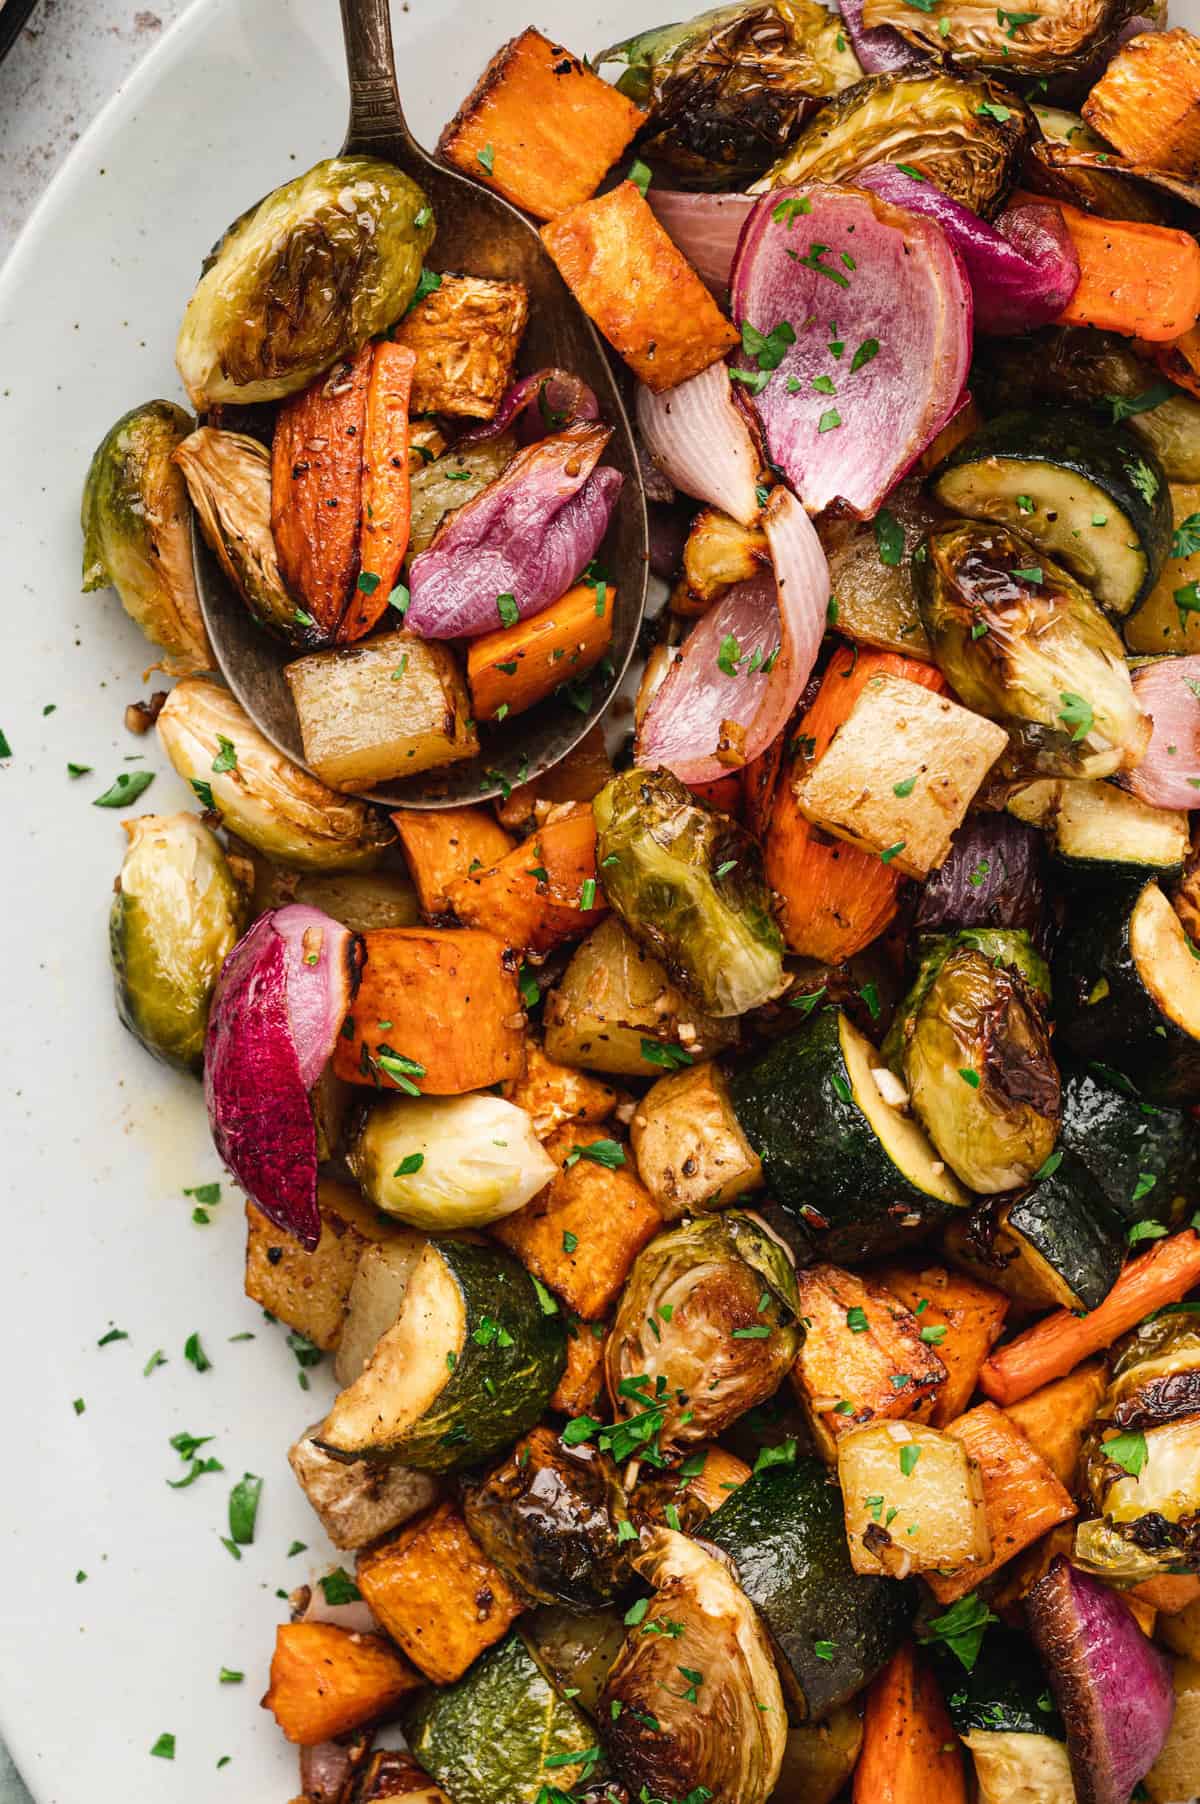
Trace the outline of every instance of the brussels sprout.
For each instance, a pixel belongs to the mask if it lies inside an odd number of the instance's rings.
[[[614,1609],[580,1612],[549,1605],[524,1618],[523,1632],[538,1664],[560,1691],[569,1689],[577,1692],[576,1704],[589,1715],[597,1714],[602,1688],[626,1638],[621,1613]]]
[[[656,1237],[636,1258],[623,1291],[605,1352],[607,1383],[617,1413],[640,1418],[650,1409],[662,1420],[657,1443],[663,1452],[715,1438],[738,1417],[773,1393],[794,1361],[802,1339],[794,1269],[786,1250],[750,1215],[731,1211],[690,1220]]]
[[[153,401],[129,411],[109,430],[94,453],[84,484],[81,511],[84,592],[114,586],[126,611],[151,642],[168,652],[173,673],[211,669],[214,663],[198,601],[193,572],[189,506],[184,480],[172,461],[177,448],[192,430],[193,421],[183,409],[167,401]]]
[[[1006,527],[963,522],[929,536],[926,560],[917,566],[918,601],[937,662],[966,706],[1008,727],[1013,751],[999,762],[1006,775],[1102,778],[1139,762],[1153,726],[1136,702],[1121,640],[1084,588],[1024,535]]]
[[[602,52],[597,62],[622,60],[628,66],[616,86],[640,105],[651,108],[646,149],[657,164],[665,164],[686,184],[697,187],[735,187],[759,173],[786,148],[800,122],[823,99],[861,79],[863,73],[839,18],[813,0],[754,0],[709,10],[687,22],[646,30]]]
[[[914,10],[907,0],[865,0],[861,20],[867,29],[891,27],[920,49],[950,58],[956,67],[993,69],[1006,74],[1060,75],[1085,69],[1126,20],[1138,10],[1138,0],[1061,0],[1021,14],[975,0],[936,0],[925,9]]]
[[[395,836],[382,817],[365,803],[334,792],[287,759],[258,731],[232,694],[214,681],[189,677],[175,686],[157,720],[157,730],[171,763],[207,806],[216,809],[228,829],[270,858],[292,868],[345,871],[372,867]]]
[[[503,473],[518,447],[513,432],[505,432],[471,446],[449,452],[424,465],[411,476],[411,528],[407,555],[409,559],[428,548],[445,519],[479,494]]]
[[[1010,91],[986,77],[966,81],[931,69],[871,77],[841,92],[808,123],[779,162],[754,186],[758,190],[816,182],[850,182],[857,173],[878,163],[900,163],[917,168],[933,185],[987,219],[998,213],[1012,188],[1035,127],[1032,113]]]
[[[522,1592],[541,1603],[558,1603],[579,1611],[599,1608],[612,1601],[631,1579],[627,1548],[637,1543],[620,1529],[628,1520],[625,1495],[612,1459],[587,1443],[568,1447],[548,1426],[535,1428],[498,1468],[465,1489],[464,1508],[468,1529],[486,1553]]]
[[[656,1591],[610,1672],[600,1703],[606,1750],[632,1795],[658,1799],[710,1798],[737,1804],[763,1804],[772,1792],[782,1764],[787,1724],[783,1694],[767,1634],[754,1608],[725,1565],[687,1536],[662,1528],[649,1534],[635,1565]]]
[[[607,899],[633,935],[661,960],[669,973],[710,1014],[720,1018],[743,1014],[779,995],[788,983],[783,971],[783,939],[773,915],[758,845],[736,822],[700,804],[669,771],[631,770],[614,778],[592,802],[598,831],[597,864]]]
[[[410,1097],[399,1095],[379,1098],[369,1107],[346,1159],[354,1176],[375,1206],[414,1226],[440,1232],[489,1225],[523,1206],[548,1184],[559,1169],[542,1148],[526,1111],[496,1096],[482,1093],[457,1096]]]
[[[293,644],[313,643],[313,632],[301,622],[297,603],[288,591],[279,568],[271,520],[271,455],[260,441],[243,434],[202,426],[184,439],[175,454],[206,539],[234,587],[257,620]]]
[[[248,918],[248,903],[214,834],[194,815],[183,813],[169,817],[147,815],[123,822],[129,841],[110,913],[110,948],[119,1017],[150,1052],[165,1062],[200,1073],[210,999],[221,965],[243,932]]]
[[[276,400],[300,390],[336,360],[348,356],[403,314],[415,293],[423,260],[436,232],[431,209],[421,188],[396,166],[371,156],[339,156],[323,161],[271,193],[235,221],[214,248],[185,311],[176,348],[177,366],[194,405],[203,411],[217,404]]]
[[[1035,993],[1014,965],[995,961],[973,943],[987,936],[964,933],[951,951],[934,954],[932,974],[921,972],[915,1006],[907,1007],[901,1033],[903,1074],[914,1109],[941,1156],[965,1185],[982,1194],[996,1194],[1029,1183],[1056,1145],[1061,1104],[1059,1075],[1051,1054],[1048,1028]]]
[[[1037,192],[1106,216],[1162,224],[1169,218],[1169,205],[1150,188],[1104,167],[1080,166],[1058,160],[1064,156],[1089,155],[1104,158],[1113,155],[1104,140],[1091,130],[1079,114],[1034,103],[1032,108],[1041,130],[1041,139],[1031,145],[1024,172],[1025,185]]]

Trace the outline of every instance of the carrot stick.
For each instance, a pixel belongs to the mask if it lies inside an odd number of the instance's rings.
[[[367,393],[363,443],[362,518],[360,552],[361,573],[336,637],[340,643],[351,643],[369,632],[385,611],[402,566],[409,539],[411,512],[409,461],[409,406],[416,355],[408,346],[382,341],[376,346]]]
[[[1153,1310],[1179,1300],[1200,1281],[1200,1233],[1186,1228],[1131,1260],[1101,1305],[1081,1318],[1064,1309],[1047,1316],[994,1352],[979,1371],[982,1391],[1002,1406],[1016,1402],[1055,1378],[1064,1376],[1082,1361],[1106,1348]]]
[[[472,639],[467,654],[468,683],[477,720],[491,720],[526,711],[562,684],[583,676],[598,663],[611,646],[615,591],[610,583],[578,584],[541,613]]]
[[[939,1688],[928,1666],[910,1643],[900,1649],[873,1682],[867,1693],[862,1750],[854,1773],[853,1804],[966,1804],[967,1795],[961,1748]]]
[[[1173,340],[1190,330],[1200,313],[1200,246],[1188,232],[1140,222],[1100,218],[1060,202],[1047,203],[1034,195],[1017,193],[1013,202],[1059,206],[1080,261],[1080,278],[1073,297],[1057,323],[1091,326],[1157,342]]]
[[[762,840],[766,833],[770,817],[775,788],[787,738],[786,731],[777,736],[760,755],[743,766],[739,774],[743,792],[742,812],[745,825],[756,838]]]
[[[1168,343],[1143,343],[1137,347],[1147,354],[1169,380],[1200,399],[1200,328],[1193,327],[1178,338]]]

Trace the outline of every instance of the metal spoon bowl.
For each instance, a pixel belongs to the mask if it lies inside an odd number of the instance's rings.
[[[605,711],[632,655],[645,604],[648,566],[647,514],[632,432],[616,381],[596,333],[570,293],[532,224],[506,201],[430,158],[406,126],[397,88],[388,0],[340,0],[350,85],[350,123],[342,153],[367,153],[393,162],[421,185],[434,209],[437,229],[429,266],[440,271],[522,282],[529,292],[530,316],[519,359],[522,374],[553,365],[579,375],[596,393],[602,417],[614,429],[605,456],[626,478],[599,560],[615,590],[612,676],[593,683],[587,712],[563,695],[550,698],[526,714],[481,729],[481,749],[477,757],[427,771],[369,793],[369,799],[394,806],[430,808],[482,800],[533,779],[562,759]],[[201,608],[220,672],[247,713],[275,747],[306,769],[296,712],[283,673],[289,654],[258,628],[193,524],[194,561]]]

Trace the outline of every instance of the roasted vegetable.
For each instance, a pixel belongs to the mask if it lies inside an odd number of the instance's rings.
[[[429,548],[439,528],[447,518],[476,497],[504,471],[517,449],[515,436],[510,430],[468,446],[451,450],[425,464],[411,475],[411,519],[409,549],[409,558]]]
[[[521,1075],[504,1087],[505,1097],[529,1115],[533,1130],[539,1140],[545,1140],[559,1128],[569,1124],[594,1124],[605,1120],[616,1108],[621,1098],[617,1089],[600,1078],[550,1059],[538,1040],[528,1035],[525,1046],[525,1068]]]
[[[1126,1222],[1103,1198],[1088,1167],[1060,1146],[1036,1175],[1030,1188],[982,1213],[988,1220],[972,1223],[969,1231],[988,1244],[990,1255],[997,1261],[994,1282],[1008,1294],[1039,1309],[1056,1306],[1082,1311],[1098,1307],[1116,1283],[1127,1249]]]
[[[598,830],[598,868],[606,896],[628,929],[664,962],[673,979],[694,995],[702,1008],[719,1017],[739,1015],[775,997],[786,983],[782,970],[783,940],[772,914],[757,846],[735,822],[700,805],[669,772],[632,770],[614,779],[592,803]]]
[[[414,413],[433,413],[487,420],[494,417],[512,378],[517,349],[528,319],[528,293],[522,283],[493,281],[471,276],[447,275],[409,311],[394,332],[395,341],[416,353],[410,405]]]
[[[1051,1699],[1044,1673],[1026,1637],[995,1623],[988,1627],[972,1665],[966,1670],[945,1641],[934,1644],[937,1668],[942,1679],[951,1722],[972,1755],[982,1804],[1010,1804],[1019,1797],[1026,1804],[1075,1804],[1063,1726]]]
[[[655,1592],[608,1676],[599,1713],[607,1752],[631,1791],[644,1787],[648,1796],[682,1798],[690,1794],[747,1804],[766,1804],[780,1772],[786,1728],[784,1702],[767,1635],[751,1603],[723,1564],[683,1534],[660,1528],[648,1535],[636,1564]]]
[[[345,1463],[321,1451],[312,1436],[321,1428],[317,1422],[288,1450],[289,1465],[335,1548],[357,1549],[379,1539],[428,1509],[437,1497],[437,1484],[430,1474],[395,1464]]]
[[[1066,203],[1057,203],[1078,259],[1079,277],[1073,295],[1059,317],[1062,324],[1100,328],[1158,343],[1172,341],[1191,329],[1200,310],[1200,244],[1186,231],[1135,221],[1099,219]]]
[[[176,350],[177,366],[195,406],[206,409],[217,403],[276,400],[305,387],[315,376],[386,328],[404,312],[416,288],[423,258],[434,237],[433,215],[420,188],[396,166],[369,156],[336,157],[325,160],[272,192],[233,223],[213,251],[184,314]]]
[[[1079,114],[1034,102],[1032,108],[1041,131],[1041,138],[1029,147],[1022,172],[1023,182],[1030,190],[1104,216],[1163,223],[1170,211],[1164,196],[1106,165],[1114,160],[1104,139],[1088,128]],[[1098,164],[1092,160],[1105,157],[1106,161]]]
[[[637,1257],[623,1291],[606,1350],[607,1385],[616,1416],[636,1417],[651,1409],[662,1417],[658,1445],[664,1452],[714,1438],[747,1410],[772,1395],[795,1359],[801,1340],[795,1275],[786,1251],[752,1218],[735,1211],[687,1221],[655,1238]]]
[[[371,1104],[347,1154],[348,1164],[368,1198],[404,1222],[436,1232],[487,1225],[524,1206],[553,1178],[556,1169],[544,1152],[524,1111],[494,1095],[480,1094],[428,1097],[391,1096]]]
[[[607,908],[596,870],[596,827],[589,806],[582,804],[562,811],[531,838],[487,868],[468,872],[448,885],[447,900],[460,921],[495,935],[513,952],[526,952],[539,958],[563,942],[579,937],[598,922]]]
[[[1170,553],[1154,588],[1133,616],[1123,623],[1123,635],[1130,651],[1139,654],[1188,653],[1200,648],[1200,614],[1182,606],[1178,597],[1182,589],[1184,601],[1191,596],[1190,583],[1200,581],[1200,549],[1192,535],[1192,519],[1200,510],[1200,484],[1173,483],[1169,485],[1174,528]]]
[[[1083,115],[1089,125],[1124,157],[1190,178],[1200,174],[1200,44],[1191,31],[1178,28],[1168,32],[1146,31],[1124,44],[1108,65],[1084,102]]]
[[[1178,873],[1189,853],[1188,818],[1185,812],[1153,807],[1105,781],[1044,779],[1027,785],[1009,797],[1007,807],[1017,818],[1035,821],[1047,836],[1059,871],[1067,877],[1109,883],[1160,875],[1168,878]]]
[[[928,659],[931,655],[914,594],[912,556],[928,532],[941,522],[942,514],[914,477],[901,482],[887,498],[887,506],[874,521],[858,521],[846,516],[828,514],[819,521],[819,530],[829,565],[831,590],[838,600],[837,626],[848,638],[913,659]],[[887,535],[899,531],[899,543]]]
[[[522,1635],[542,1671],[558,1689],[575,1697],[580,1709],[592,1717],[597,1717],[603,1686],[626,1638],[620,1611],[609,1608],[583,1613],[552,1605],[533,1611],[522,1624]]]
[[[960,0],[934,0],[927,17],[923,12],[917,19],[894,0],[865,0],[862,16],[866,28],[891,27],[915,45],[940,57],[947,56],[956,68],[984,68],[1010,75],[1057,75],[1085,68],[1135,9],[1136,0],[1065,0],[1031,18],[1018,18]]]
[[[247,435],[204,426],[189,434],[177,448],[174,459],[182,471],[204,536],[228,577],[256,620],[293,644],[310,641],[311,631],[279,568],[277,548],[271,525],[271,456],[260,441]]]
[[[1031,935],[1039,943],[1046,922],[1041,835],[1020,821],[1000,814],[970,815],[953,836],[949,855],[924,883],[912,921],[917,934],[965,930],[1017,930]]]
[[[918,589],[922,616],[939,664],[966,705],[1005,725],[1011,734],[1013,774],[1101,777],[1138,762],[1149,741],[1151,723],[1136,703],[1120,640],[1085,590],[1064,570],[1042,555],[1033,541],[1009,528],[963,523],[929,536],[927,561],[919,567]]]
[[[449,888],[473,869],[485,868],[502,859],[512,848],[512,840],[487,809],[470,807],[445,810],[401,809],[392,815],[425,916],[436,917],[450,913]]]
[[[93,456],[84,485],[81,510],[84,592],[114,586],[125,609],[149,640],[167,653],[174,673],[209,669],[214,661],[201,614],[192,570],[190,516],[185,485],[174,463],[175,453],[194,425],[184,410],[170,402],[154,401],[130,410],[109,429]]]
[[[363,1373],[383,1335],[394,1325],[402,1311],[408,1283],[428,1241],[420,1231],[397,1226],[386,1240],[363,1249],[353,1276],[334,1364],[337,1382],[346,1388]]]
[[[955,1743],[951,1722],[936,1678],[922,1654],[911,1643],[898,1650],[867,1692],[863,1729],[863,1749],[854,1777],[853,1804],[966,1804],[967,1795],[961,1756]]]
[[[963,1412],[976,1389],[980,1367],[1003,1328],[1009,1300],[997,1290],[941,1265],[891,1264],[875,1272],[876,1279],[918,1319],[925,1344],[934,1348],[947,1374],[936,1393],[928,1419],[936,1426],[943,1427]]]
[[[804,127],[795,141],[756,187],[760,189],[852,181],[857,173],[877,163],[906,163],[947,194],[987,219],[999,212],[1012,188],[1023,154],[1035,131],[1033,116],[1008,88],[984,76],[965,80],[936,70],[912,70],[870,77],[841,92]]]
[[[960,1443],[930,1427],[911,1422],[879,1422],[854,1428],[838,1440],[838,1481],[842,1490],[851,1560],[855,1571],[903,1578],[911,1572],[934,1569],[944,1573],[967,1571],[988,1561],[991,1551],[979,1472]]]
[[[320,1178],[316,1189],[321,1231],[316,1247],[309,1252],[251,1202],[245,1204],[247,1236],[244,1288],[249,1298],[324,1351],[338,1347],[351,1291],[362,1255],[371,1246],[406,1239],[405,1230],[394,1227],[363,1198],[354,1186],[329,1178]]]
[[[616,593],[612,583],[578,585],[532,617],[474,638],[469,643],[467,661],[468,682],[477,719],[497,721],[528,710],[566,683],[575,683],[593,669],[611,649]]]
[[[1063,1069],[1061,1143],[1089,1172],[1094,1184],[1129,1228],[1138,1222],[1152,1220],[1171,1227],[1178,1225],[1200,1196],[1200,1131],[1187,1110],[1158,1106],[1148,1110],[1127,1087],[1116,1085],[1113,1072],[1097,1067]]]
[[[197,1073],[201,1069],[209,1003],[219,969],[247,923],[248,903],[214,835],[192,814],[169,816],[146,815],[122,822],[129,840],[110,913],[109,936],[118,1012],[125,1025],[159,1059]]]
[[[716,1063],[709,1061],[661,1078],[639,1103],[631,1125],[631,1140],[640,1174],[666,1219],[675,1219],[691,1212],[718,1209],[763,1183],[761,1165],[737,1122],[724,1073]]]
[[[365,803],[339,796],[282,755],[261,735],[231,693],[213,681],[191,677],[175,685],[156,722],[159,736],[175,770],[192,785],[204,805],[216,809],[228,829],[272,859],[292,868],[327,871],[364,869],[373,866],[393,836],[390,828]]]
[[[862,1719],[857,1708],[853,1704],[836,1707],[822,1722],[789,1726],[780,1776],[775,1795],[778,1800],[803,1799],[805,1804],[833,1804],[852,1774],[862,1746],[863,1734]]]
[[[392,1713],[400,1699],[421,1685],[420,1677],[383,1637],[356,1633],[327,1622],[292,1622],[278,1626],[268,1689],[262,1704],[272,1712],[287,1739],[303,1746],[314,1746]]]
[[[1016,1424],[1065,1486],[1073,1490],[1079,1464],[1083,1437],[1090,1428],[1106,1388],[1106,1369],[1102,1359],[1087,1360],[1066,1376],[1052,1381],[1027,1397],[1009,1405],[1005,1412]]]

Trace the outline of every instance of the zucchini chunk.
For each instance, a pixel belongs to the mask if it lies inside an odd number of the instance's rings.
[[[1200,1095],[1200,964],[1179,918],[1153,878],[1138,891],[1125,889],[1100,899],[1087,911],[1076,911],[1060,943],[1054,965],[1058,1033],[1062,1044],[1081,1058],[1115,1068],[1141,1096],[1152,1102],[1188,1102]]]
[[[733,1104],[740,1126],[759,1157],[781,1222],[804,1243],[811,1234],[827,1258],[852,1261],[891,1251],[925,1234],[953,1208],[965,1208],[970,1200],[935,1152],[920,1126],[884,1099],[873,1072],[884,1060],[840,1009],[812,1013],[804,1028],[780,1041],[736,1073],[731,1082]]]
[[[427,1244],[427,1237],[415,1230],[401,1228],[385,1243],[370,1246],[361,1254],[350,1290],[346,1315],[334,1362],[335,1375],[340,1386],[347,1387],[361,1375],[383,1334],[395,1323],[399,1315],[409,1280]]]
[[[1171,548],[1172,510],[1166,476],[1155,454],[1125,431],[1103,424],[1084,410],[1058,407],[1005,413],[989,421],[954,450],[934,474],[931,484],[935,497],[956,514],[1014,526],[1079,579],[1106,609],[1123,617],[1153,589]]]
[[[908,1635],[916,1605],[915,1582],[862,1575],[853,1571],[846,1539],[841,1494],[821,1460],[802,1457],[791,1463],[771,1465],[753,1474],[706,1523],[704,1537],[732,1560],[740,1585],[760,1613],[773,1640],[786,1697],[800,1720],[818,1720],[859,1692],[884,1665]]]
[[[1154,808],[1105,781],[1063,780],[1045,787],[1054,793],[1045,797],[1038,824],[1048,833],[1053,856],[1065,872],[1082,877],[1112,882],[1156,875],[1166,878],[1178,876],[1191,850],[1187,812]]]
[[[521,1626],[524,1638],[539,1667],[561,1693],[571,1691],[579,1707],[591,1718],[598,1714],[602,1692],[609,1672],[625,1642],[625,1629],[620,1611],[610,1608],[581,1612],[558,1606],[548,1606],[534,1611]]]
[[[992,1555],[979,1470],[960,1443],[937,1430],[914,1422],[879,1422],[852,1429],[838,1444],[838,1468],[851,1561],[855,1571],[901,1578],[914,1571],[935,1570],[952,1574],[982,1566]]]
[[[1046,1176],[1000,1210],[992,1249],[1002,1255],[1014,1247],[1026,1280],[1021,1296],[1037,1298],[1041,1306],[1087,1311],[1098,1307],[1117,1280],[1127,1251],[1126,1223],[1108,1203],[1088,1168],[1065,1150],[1057,1164]]]
[[[1063,1070],[1063,1104],[1060,1144],[1088,1169],[1097,1187],[1130,1228],[1139,1221],[1155,1220],[1166,1226],[1177,1226],[1200,1199],[1200,1131],[1186,1110],[1142,1104],[1127,1088],[1119,1088],[1093,1068],[1068,1067]]]
[[[337,1457],[396,1458],[421,1469],[445,1472],[473,1464],[508,1445],[542,1416],[565,1367],[565,1337],[561,1316],[546,1313],[532,1278],[514,1257],[496,1246],[473,1240],[445,1238],[427,1245],[412,1270],[396,1318],[375,1347],[363,1372],[338,1396],[320,1432],[319,1445]]]

